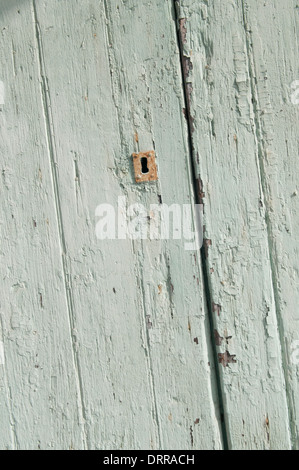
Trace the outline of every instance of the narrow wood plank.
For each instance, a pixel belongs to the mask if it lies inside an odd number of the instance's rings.
[[[66,250],[66,267],[72,301],[72,323],[77,339],[77,357],[80,372],[89,448],[153,448],[164,449],[221,448],[218,405],[213,373],[213,362],[207,341],[208,331],[200,263],[195,253],[185,250],[185,240],[97,240],[95,236],[95,206],[104,202],[115,205],[119,196],[126,196],[127,205],[138,202],[148,207],[150,203],[190,204],[193,199],[191,184],[186,123],[182,114],[183,98],[180,64],[171,2],[113,1],[68,2],[69,1],[36,2],[37,39],[43,73],[47,79],[48,107],[54,160],[57,165],[57,185]],[[135,185],[131,153],[155,149],[157,154],[159,182],[148,185]]]
[[[1,280],[1,335],[0,340],[3,344],[3,352],[0,366],[1,382],[1,419],[0,448],[29,449],[59,449],[84,448],[84,434],[78,382],[75,369],[69,322],[66,313],[67,307],[53,189],[49,158],[47,150],[40,89],[40,75],[35,53],[35,36],[33,27],[32,6],[30,2],[16,2],[8,9],[7,1],[0,1],[1,21],[0,50],[1,88],[0,168],[1,174],[0,188],[1,224],[0,276]]]
[[[205,217],[205,264],[210,287],[210,308],[215,328],[215,345],[217,349],[225,409],[225,418],[229,445],[230,449],[289,449],[291,445],[288,408],[277,319],[277,308],[272,277],[265,208],[263,198],[259,160],[259,148],[251,83],[250,58],[248,54],[242,2],[223,2],[219,0],[212,2],[184,0],[179,2],[179,20],[187,101],[190,105],[190,129],[192,136],[194,165],[199,189],[199,199],[204,197]],[[264,35],[262,28],[258,31],[259,37]]]
[[[273,280],[287,386],[288,404],[290,415],[293,447],[299,450],[299,314],[298,305],[299,301],[298,274],[299,265],[298,252],[299,213],[298,180],[299,165],[298,160],[298,101],[299,77],[298,54],[298,3],[292,0],[281,2],[261,3],[255,0],[248,2],[244,0],[244,23],[246,28],[248,54],[251,60],[252,85],[254,99],[256,124],[258,135],[259,152],[264,201],[267,213],[269,242],[273,274]]]

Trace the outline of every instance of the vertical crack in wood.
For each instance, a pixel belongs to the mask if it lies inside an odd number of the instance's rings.
[[[194,120],[191,113],[191,102],[192,84],[186,80],[192,67],[189,58],[184,55],[184,43],[186,42],[187,28],[186,23],[188,19],[180,17],[180,4],[179,0],[173,0],[174,16],[176,24],[177,42],[180,55],[180,60],[185,106],[185,115],[187,123],[188,133],[189,154],[191,159],[192,184],[193,183],[196,204],[202,203],[198,191],[198,179],[196,176],[195,166],[196,158],[192,135],[194,128]],[[203,245],[200,251],[203,276],[203,285],[207,304],[207,308],[213,355],[217,388],[217,396],[220,413],[220,425],[224,450],[228,450],[228,435],[224,409],[224,402],[221,385],[218,357],[215,343],[211,337],[215,328],[213,316],[212,302],[210,286],[209,270],[205,252],[205,246]]]
[[[255,138],[257,149],[257,162],[260,179],[260,183],[261,198],[265,203],[265,220],[267,231],[267,238],[270,262],[272,287],[273,291],[276,315],[281,351],[281,360],[286,390],[286,395],[288,407],[290,432],[291,436],[292,444],[296,445],[297,436],[294,419],[295,413],[288,375],[288,370],[287,353],[284,338],[284,328],[280,306],[280,301],[278,285],[279,284],[275,261],[275,249],[272,225],[269,212],[268,201],[271,196],[270,192],[267,186],[266,177],[266,172],[264,162],[266,158],[266,151],[264,137],[264,129],[259,114],[259,100],[257,87],[255,79],[256,75],[252,45],[250,28],[248,26],[246,11],[246,0],[241,0],[243,23],[245,33],[245,37],[248,67],[254,119],[254,126]]]
[[[146,298],[145,293],[144,282],[143,278],[142,271],[138,266],[137,268],[139,272],[138,277],[140,280],[140,286],[142,293],[142,305],[146,326],[145,330],[146,338],[146,342],[148,353],[149,372],[153,398],[153,418],[156,423],[159,442],[159,449],[163,450],[162,441],[162,436],[161,429],[158,412],[158,407],[157,403],[156,390],[153,365],[151,349],[149,328],[148,327],[148,320],[149,316],[146,310]],[[144,259],[143,253],[142,249],[142,255]]]
[[[66,296],[70,334],[77,387],[79,403],[78,404],[78,410],[80,418],[80,423],[83,423],[83,427],[84,435],[83,442],[85,449],[88,448],[88,433],[86,427],[86,416],[83,395],[83,388],[78,353],[76,350],[76,339],[74,335],[74,304],[72,291],[71,280],[68,271],[66,253],[66,243],[63,224],[63,219],[60,199],[57,168],[55,146],[55,141],[53,129],[53,122],[51,112],[51,103],[49,90],[45,70],[45,65],[42,40],[37,16],[36,1],[32,0],[33,12],[33,17],[38,55],[38,60],[41,82],[41,92],[45,123],[48,148],[54,194],[56,214],[60,242],[62,250],[62,265],[64,284]]]

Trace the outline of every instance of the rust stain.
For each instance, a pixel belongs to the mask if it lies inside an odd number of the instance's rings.
[[[217,346],[221,346],[224,339],[225,338],[221,337],[217,330],[215,328],[214,333],[215,342]]]
[[[136,143],[140,142],[139,141],[138,133],[136,132],[135,131],[134,138]]]
[[[186,97],[186,108],[184,112],[185,116],[189,123],[191,135],[194,131],[194,119],[191,114],[191,95],[193,90],[192,83],[188,80],[190,73],[193,69],[193,65],[190,57],[183,53],[184,46],[187,42],[187,31],[186,22],[187,22],[186,18],[181,18],[179,21],[179,35],[181,46],[181,60],[183,72],[184,82]]]
[[[184,45],[187,41],[186,37],[187,33],[186,22],[187,21],[186,18],[181,18],[179,21],[179,28],[181,40]]]
[[[237,362],[235,358],[236,356],[229,353],[230,352],[226,350],[225,353],[218,353],[218,362],[224,366],[222,367],[226,367],[231,363],[235,363]]]
[[[160,283],[158,286],[158,294],[161,294],[162,290],[162,286]]]
[[[212,305],[213,312],[216,312],[219,317],[221,312],[222,307],[220,305],[213,302]]]
[[[148,181],[156,181],[158,178],[157,173],[157,169],[155,157],[155,151],[147,151],[149,152],[132,153],[133,159],[135,177],[135,181],[138,183]],[[147,170],[145,173],[143,170],[143,159],[146,159],[146,166]]]

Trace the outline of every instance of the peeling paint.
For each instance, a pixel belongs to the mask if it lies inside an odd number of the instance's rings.
[[[221,305],[217,304],[213,302],[212,305],[213,312],[217,314],[218,318],[220,316],[221,310],[222,309]]]
[[[157,172],[157,167],[155,157],[155,153],[156,152],[152,151],[147,152],[133,153],[133,160],[135,175],[135,180],[137,183],[149,181],[154,181],[158,179]]]
[[[193,65],[190,57],[184,55],[182,56],[183,60],[183,66],[184,74],[186,79],[189,78],[190,73],[193,69]]]
[[[214,337],[216,346],[221,346],[224,339],[224,338],[220,336],[217,330],[215,328],[214,333]]]
[[[225,353],[218,353],[218,362],[224,366],[222,367],[226,367],[229,365],[227,364],[235,363],[237,362],[235,358],[236,356],[229,353],[230,352],[226,350]]]
[[[183,18],[179,19],[179,28],[181,40],[183,44],[186,44],[187,40],[186,37],[187,33],[186,22],[187,21],[186,18]]]

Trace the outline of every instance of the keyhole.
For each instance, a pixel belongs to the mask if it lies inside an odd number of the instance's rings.
[[[142,157],[141,160],[142,173],[145,174],[149,172],[149,170],[147,164],[147,159],[146,157]]]

